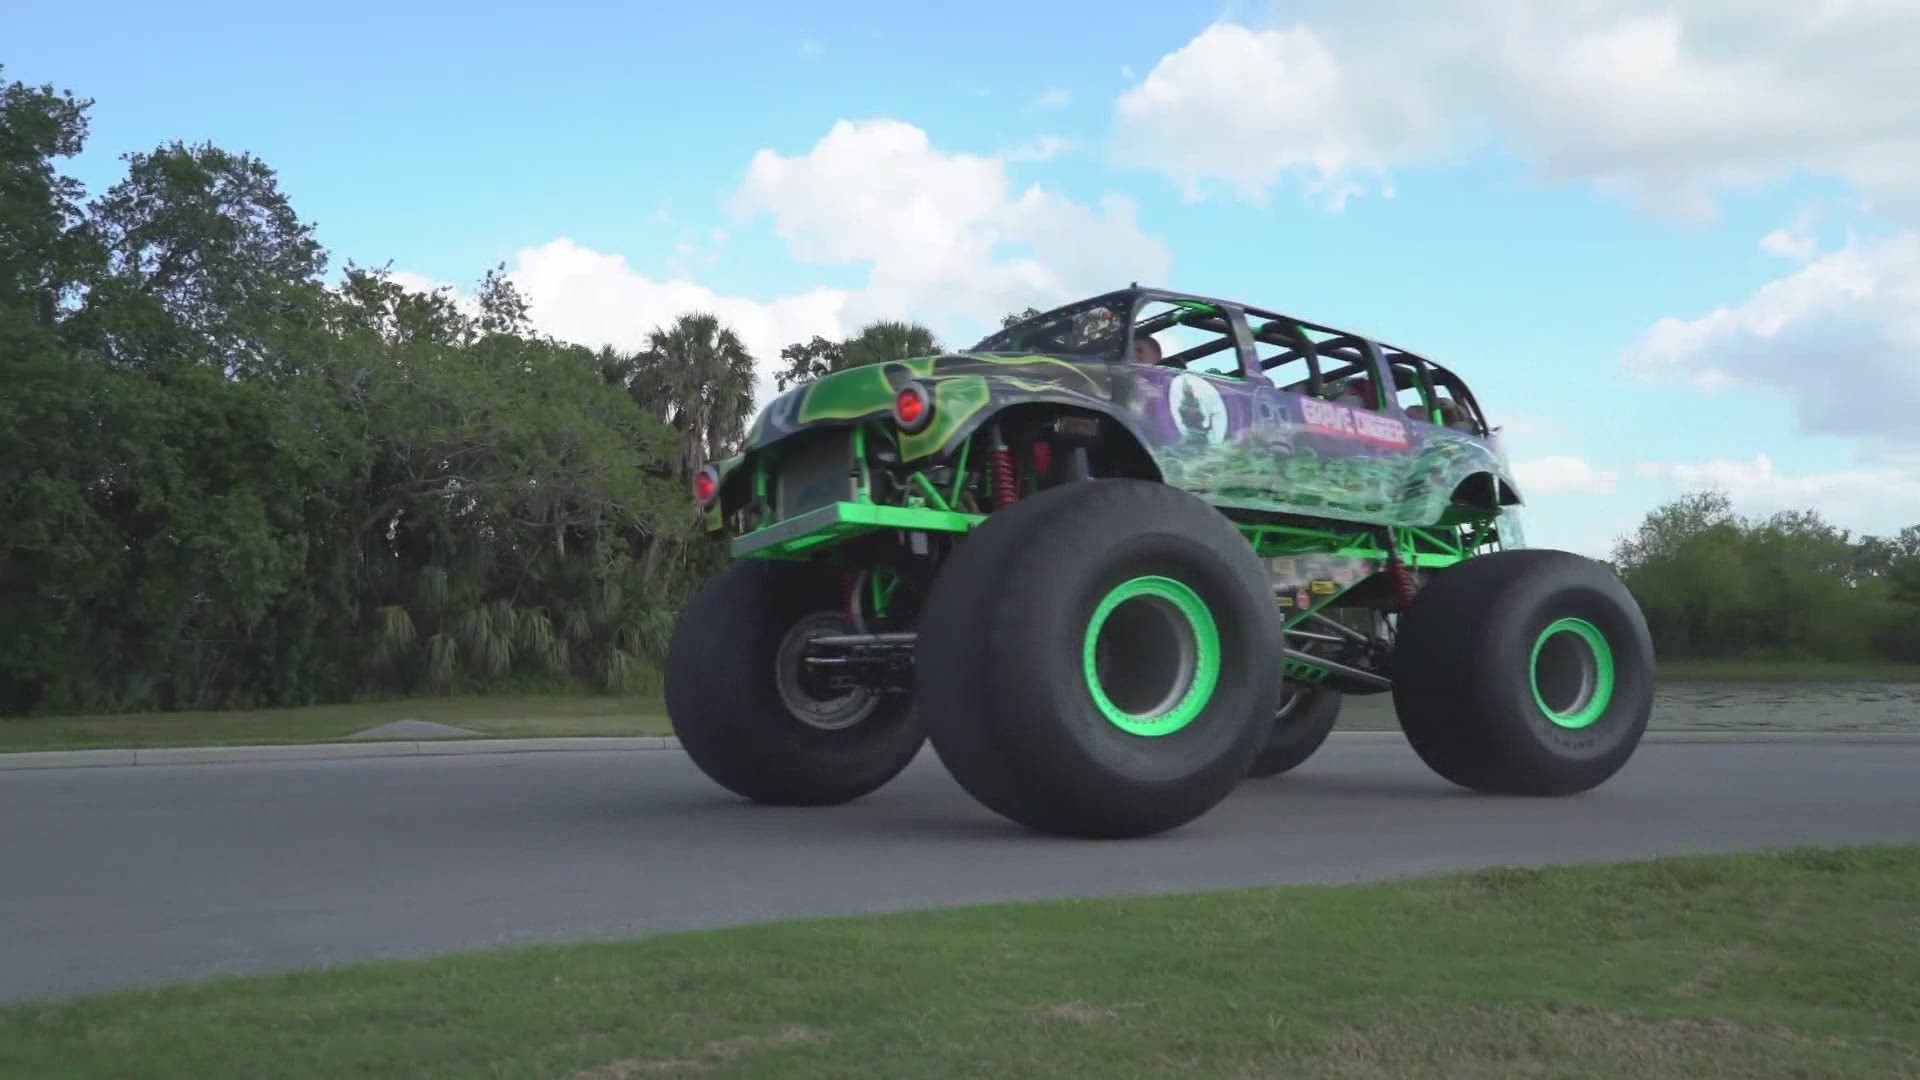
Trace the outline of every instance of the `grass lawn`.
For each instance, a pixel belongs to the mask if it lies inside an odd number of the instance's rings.
[[[503,694],[402,700],[302,708],[220,712],[190,712],[20,718],[0,718],[0,753],[11,751],[329,742],[389,721],[410,718],[438,721],[472,729],[481,737],[660,735],[671,733],[660,696],[626,696]],[[1660,662],[1660,682],[1673,689],[1708,683],[1766,685],[1842,683],[1920,683],[1920,664],[1668,660]],[[1390,699],[1376,696],[1350,699],[1339,726],[1344,730],[1398,730]]]
[[[485,736],[510,737],[621,735],[663,735],[670,731],[662,701],[657,697],[580,695],[513,695],[429,698],[282,709],[15,718],[0,718],[0,752],[9,751],[210,745],[252,745],[339,741],[357,731],[400,719],[430,720],[471,729]]]
[[[796,923],[579,946],[544,947],[161,989],[0,1011],[0,1074],[24,1076],[463,1076],[617,1078],[665,1076],[1400,1077],[1920,1076],[1920,848],[1861,848],[1667,860],[1607,867],[1491,871],[1407,883],[1261,890],[1119,901],[1072,901]]]

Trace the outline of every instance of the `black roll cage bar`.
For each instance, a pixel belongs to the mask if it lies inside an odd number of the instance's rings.
[[[1013,337],[1020,328],[1061,320],[1087,310],[1126,310],[1127,316],[1117,352],[1098,350],[1108,362],[1129,362],[1135,339],[1180,325],[1222,336],[1163,358],[1159,365],[1184,369],[1193,362],[1231,348],[1237,353],[1242,378],[1274,386],[1266,370],[1305,358],[1308,373],[1303,392],[1320,398],[1328,385],[1360,374],[1367,377],[1375,389],[1375,409],[1384,411],[1391,402],[1386,386],[1399,390],[1418,387],[1424,402],[1436,402],[1436,387],[1442,387],[1465,409],[1482,435],[1493,430],[1470,388],[1455,372],[1420,354],[1364,335],[1209,296],[1135,285],[1061,306],[1006,327],[979,342],[972,351],[1007,351],[993,346],[996,338]],[[1170,303],[1175,309],[1139,323],[1140,308],[1154,302]],[[1283,351],[1261,362],[1256,358],[1255,341],[1283,347]],[[1322,360],[1343,362],[1332,371],[1323,371]],[[1256,331],[1249,322],[1249,314],[1265,320]],[[1308,331],[1328,336],[1315,343]]]

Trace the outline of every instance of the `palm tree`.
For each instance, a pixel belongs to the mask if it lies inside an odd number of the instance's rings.
[[[938,353],[943,349],[930,329],[918,323],[884,320],[869,324],[844,344],[840,367],[847,368],[889,362]]]
[[[603,349],[596,359],[604,379],[623,386],[644,413],[675,431],[678,443],[672,478],[685,491],[695,474],[709,462],[733,454],[743,439],[754,407],[754,359],[735,332],[710,313],[696,312],[682,315],[669,326],[652,330],[643,349],[632,354]],[[654,582],[664,560],[670,566],[675,554],[667,549],[686,543],[691,532],[664,526],[646,537],[641,563],[643,581]]]
[[[670,327],[651,330],[643,351],[623,355],[604,350],[600,367],[610,381],[622,383],[642,410],[677,431],[680,441],[678,480],[687,481],[708,462],[731,454],[744,436],[754,403],[755,361],[736,333],[712,314],[697,312],[681,315]]]

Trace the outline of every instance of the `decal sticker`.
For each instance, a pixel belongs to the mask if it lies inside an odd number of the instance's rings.
[[[1218,389],[1207,379],[1189,372],[1183,372],[1172,380],[1167,397],[1169,410],[1182,441],[1203,445],[1221,446],[1228,439],[1229,420],[1225,404]]]
[[[1321,579],[1311,582],[1310,588],[1313,593],[1319,595],[1327,595],[1338,591],[1338,586],[1334,581]]]
[[[896,440],[903,459],[909,462],[948,449],[988,416],[1009,405],[1046,404],[1106,415],[1142,445],[1168,484],[1194,492],[1221,507],[1381,525],[1431,525],[1443,517],[1458,486],[1474,473],[1489,473],[1512,485],[1511,470],[1488,442],[1471,435],[1301,395],[1260,381],[1214,378],[1170,368],[1039,354],[944,354],[837,372],[777,395],[754,420],[743,450],[750,461],[769,445],[814,426],[840,426],[861,418],[885,427],[898,386],[916,379],[935,393],[934,417],[924,432]],[[1275,564],[1276,585],[1332,578],[1331,568],[1301,562],[1289,569]],[[1502,516],[1502,540],[1518,530],[1510,508]],[[1374,571],[1363,567],[1354,581]]]
[[[1304,424],[1313,431],[1345,438],[1352,438],[1384,446],[1403,449],[1409,445],[1408,427],[1401,419],[1309,397],[1301,399]]]

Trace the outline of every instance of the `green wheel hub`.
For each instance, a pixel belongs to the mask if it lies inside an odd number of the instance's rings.
[[[1534,643],[1530,659],[1530,680],[1536,705],[1552,723],[1567,729],[1583,729],[1598,720],[1611,702],[1615,680],[1614,656],[1606,638],[1594,624],[1578,618],[1562,618],[1545,627]]]
[[[1193,722],[1209,703],[1220,676],[1221,654],[1218,630],[1207,604],[1189,587],[1175,579],[1152,575],[1133,578],[1118,585],[1101,600],[1088,625],[1083,646],[1084,673],[1089,691],[1101,714],[1118,729],[1136,736],[1155,737],[1176,733]]]

